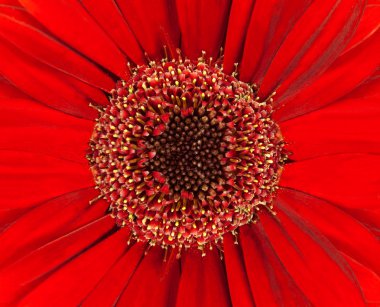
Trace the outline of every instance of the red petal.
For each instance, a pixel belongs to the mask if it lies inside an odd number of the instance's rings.
[[[347,261],[353,270],[363,290],[368,306],[372,306],[374,303],[373,307],[380,305],[380,276],[378,275],[349,256],[348,255],[344,255]]]
[[[125,21],[117,5],[114,1],[100,0],[96,1],[86,0],[81,2],[88,11],[97,21],[106,33],[112,38],[114,42],[134,63],[141,64],[145,63],[145,57],[136,39],[129,26]]]
[[[255,1],[253,0],[238,0],[232,2],[228,23],[225,46],[224,55],[224,61],[223,68],[226,73],[232,73],[234,70],[234,63],[240,62],[246,38],[247,31]]]
[[[256,306],[260,307],[273,306],[273,307],[281,305],[288,306],[309,306],[310,302],[308,300],[292,279],[271,246],[263,230],[261,225],[252,225],[252,227],[245,226],[240,229],[240,239],[241,243],[251,289],[255,302]]]
[[[117,303],[122,292],[130,280],[143,258],[143,253],[145,249],[145,244],[136,244],[131,247],[117,263],[113,266],[99,283],[86,298],[81,305],[90,307],[98,305],[100,302],[102,306],[113,306]]]
[[[152,57],[160,60],[164,55],[164,46],[166,45],[171,49],[179,46],[180,35],[178,25],[177,17],[175,11],[175,5],[174,0],[158,0],[145,2],[138,0],[121,1],[117,0],[116,2],[123,14],[128,24],[144,50]]]
[[[20,0],[20,3],[38,20],[60,39],[64,41],[82,53],[89,57],[115,74],[123,78],[126,71],[126,64],[125,57],[109,38],[99,27],[96,23],[81,5],[79,1],[73,0],[59,0],[52,2],[48,2],[41,0],[28,1],[26,0]]]
[[[8,5],[19,6],[19,1],[17,0],[2,0],[2,5]]]
[[[66,82],[66,84],[71,86],[72,87],[79,93],[80,93],[87,98],[85,99],[94,105],[101,106],[105,106],[109,104],[109,100],[105,92],[98,88],[92,86],[83,82],[82,81],[72,77],[68,76],[61,76],[62,80]],[[99,117],[97,113],[95,117]],[[90,118],[94,120],[94,117]]]
[[[4,231],[9,225],[19,217],[30,210],[29,208],[25,208],[11,209],[3,208],[5,209],[0,209],[0,233]]]
[[[13,85],[7,80],[0,76],[0,98],[3,99],[7,99],[11,98],[16,99],[30,99],[30,96],[20,90]]]
[[[243,56],[241,61],[240,76],[239,78],[248,82],[252,81],[256,83],[260,83],[278,50],[295,24],[311,3],[311,0],[299,0],[290,2],[285,0],[269,0],[265,1],[256,1],[248,28],[248,32],[244,46]]]
[[[33,101],[24,99],[3,99],[0,114],[0,149],[5,150],[12,150],[53,156],[62,159],[80,163],[87,166],[88,164],[85,155],[93,128],[93,122],[82,120],[65,114],[43,106]]]
[[[234,237],[230,234],[224,235],[224,249],[225,265],[226,269],[230,295],[231,295],[231,301],[233,306],[247,307],[254,306],[254,302],[252,294],[250,288],[243,256],[239,246],[234,243]]]
[[[230,0],[211,0],[207,1],[197,0],[177,0],[177,7],[179,23],[181,31],[181,48],[186,56],[194,59],[200,57],[202,51],[205,51],[207,56],[218,57],[219,53],[224,41],[226,33],[231,2]]]
[[[373,75],[377,70],[379,63],[377,55],[380,45],[380,31],[377,34],[372,36],[366,41],[342,56],[325,72],[313,82],[300,90],[299,88],[291,93],[291,89],[275,102],[282,106],[275,114],[275,118],[283,121],[318,109],[344,96]]]
[[[295,215],[278,209],[279,213],[279,220],[270,215],[263,212],[260,216],[260,222],[264,225],[264,230],[268,237],[274,249],[284,266],[300,289],[310,301],[312,305],[325,306],[364,306],[363,298],[360,287],[357,282],[348,265],[331,244],[311,227]]]
[[[287,92],[288,93],[298,89],[324,71],[338,56],[348,42],[357,25],[363,10],[365,1],[352,0],[332,1],[319,0],[312,3],[307,10],[295,25],[278,51],[266,73],[260,88],[261,96],[265,97],[279,86],[278,92],[281,93]]]
[[[3,175],[0,179],[0,194],[2,198],[3,207],[10,208],[23,208],[34,206],[41,201],[52,198],[59,195],[93,185],[93,180],[90,172],[87,166],[50,157],[31,153],[0,150],[0,173]]]
[[[60,43],[49,35],[34,27],[22,19],[4,14],[0,14],[0,32],[4,37],[26,53],[42,62],[68,74],[100,88],[109,90],[115,85],[112,79],[78,54]]]
[[[344,210],[356,219],[364,224],[367,228],[371,230],[371,232],[379,238],[380,238],[380,208],[376,207],[374,208],[369,209],[363,208],[343,208]]]
[[[380,14],[380,6],[378,2],[373,4],[367,3],[363,14],[358,27],[354,35],[349,43],[343,52],[344,53],[354,48],[374,34],[375,34],[380,27],[380,23],[378,22]]]
[[[379,75],[375,74],[374,75],[354,89],[354,90],[344,97],[346,98],[353,99],[357,99],[359,98],[364,100],[365,99],[370,99],[375,98],[379,99],[380,97],[379,86],[380,88],[380,80]]]
[[[124,239],[128,236],[128,229],[125,228],[104,239],[99,243],[54,272],[29,293],[20,303],[20,305],[25,305],[40,306],[47,302],[51,305],[58,306],[77,306],[87,296],[112,266],[122,255],[126,247],[126,243]],[[57,249],[52,256],[57,256]]]
[[[26,12],[25,8],[22,7],[18,1],[17,0],[18,4],[16,6],[14,5],[9,6],[7,5],[1,5],[0,8],[0,12],[3,14],[13,18],[24,22],[31,25],[37,29],[43,32],[47,29],[42,25],[32,16]]]
[[[0,244],[1,248],[0,259],[1,266],[6,266],[10,262],[14,262],[36,249],[70,232],[104,216],[108,208],[108,204],[98,202],[90,208],[89,201],[97,196],[93,188],[88,188],[68,193],[40,204],[23,215],[20,213],[15,222],[3,231],[0,236]]]
[[[54,298],[49,296],[49,291],[55,291],[59,292],[63,295],[70,287],[78,282],[82,281],[80,277],[84,278],[93,276],[90,271],[78,271],[81,273],[74,275],[57,285],[53,286],[54,281],[77,263],[83,261],[88,261],[87,266],[95,263],[97,259],[106,263],[112,261],[112,257],[87,259],[89,254],[91,255],[101,247],[107,244],[108,241],[97,246],[71,262],[58,271],[54,272],[54,270],[64,263],[71,260],[73,257],[93,244],[108,232],[114,226],[114,222],[107,216],[104,217],[92,223],[65,235],[36,250],[12,265],[5,268],[0,274],[0,283],[6,286],[6,291],[2,291],[0,295],[0,302],[10,302],[32,290],[36,285],[40,285],[37,290],[45,288],[41,296],[34,297],[32,304],[29,300],[30,305],[37,306],[41,306],[44,301],[53,304]],[[61,305],[67,303],[69,296],[60,296]],[[116,251],[110,247],[107,251],[110,255]],[[36,292],[33,289],[32,294],[32,298]],[[49,283],[52,287],[49,290]],[[49,272],[54,274],[49,276]],[[96,272],[98,270],[91,270]]]
[[[288,212],[293,209],[305,221],[312,225],[331,241],[338,250],[344,252],[363,264],[380,274],[380,264],[378,260],[378,255],[380,255],[380,245],[378,239],[365,227],[356,220],[340,209],[329,203],[321,199],[296,191],[285,189],[278,192],[278,205],[283,211]]]
[[[92,109],[88,106],[88,101],[85,97],[66,82],[64,78],[67,77],[62,73],[43,64],[16,50],[7,44],[0,41],[0,52],[2,56],[2,61],[0,61],[0,72],[11,82],[20,89],[34,98],[51,107],[79,117],[92,118],[96,117],[96,111]]]
[[[175,306],[176,296],[180,274],[180,263],[176,260],[170,263],[170,268],[165,271],[164,254],[164,250],[158,246],[151,249],[147,255],[145,256],[128,283],[125,290],[116,304],[123,306],[137,307],[144,306]]]
[[[378,98],[364,98],[358,99],[345,99],[328,107],[322,109],[294,119],[281,123],[281,130],[284,137],[292,151],[291,160],[301,160],[321,156],[342,153],[380,153],[380,143],[379,141],[380,129],[379,121],[380,117],[380,110],[378,106]]]
[[[288,187],[320,197],[333,202],[341,206],[351,208],[378,208],[380,199],[379,184],[379,178],[380,156],[360,154],[333,155],[314,159],[292,163],[285,166],[281,179],[280,185],[284,187]]]
[[[182,269],[177,298],[177,302],[176,306],[181,307],[188,307],[192,306],[201,307],[216,306],[220,307],[227,306],[231,306],[226,275],[223,265],[216,250],[210,251],[207,250],[207,254],[204,258],[198,251],[189,251],[183,256],[182,265]]]

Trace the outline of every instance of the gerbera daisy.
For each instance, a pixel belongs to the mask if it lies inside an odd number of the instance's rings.
[[[81,1],[3,0],[0,6],[1,97],[0,128],[0,305],[51,306],[378,306],[380,302],[380,175],[380,120],[378,67],[380,5],[377,1],[347,0],[242,1],[235,0]]]

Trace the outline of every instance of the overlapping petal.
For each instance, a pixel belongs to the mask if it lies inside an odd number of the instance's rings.
[[[165,56],[164,50],[164,46],[172,50],[179,46],[180,33],[176,11],[175,0],[162,0],[143,2],[138,0],[124,1],[117,0],[116,2],[122,13],[126,21],[135,35],[139,43],[148,56],[154,59],[160,59]]]
[[[111,78],[92,63],[76,52],[60,42],[55,38],[45,32],[37,22],[30,20],[30,15],[26,12],[19,9],[11,9],[7,7],[0,7],[0,35],[31,56],[57,69],[97,87],[108,90],[112,88],[114,84]],[[13,14],[15,10],[18,14]]]
[[[255,301],[254,301],[249,282],[248,278],[247,269],[245,265],[242,250],[238,243],[237,238],[233,238],[232,234],[227,234],[224,238],[224,260],[232,305],[241,306],[253,306]]]
[[[17,218],[2,231],[0,235],[0,240],[3,251],[0,257],[0,266],[3,267],[20,259],[25,255],[58,238],[67,234],[76,229],[94,221],[104,216],[108,208],[106,203],[100,203],[96,206],[89,206],[89,201],[97,196],[93,188],[86,188],[67,193],[48,200],[37,205],[23,214],[19,214]],[[14,245],[15,240],[19,243]]]
[[[287,165],[282,175],[280,185],[286,187],[296,189],[309,194],[314,195],[333,202],[340,206],[347,208],[375,209],[379,207],[380,195],[379,187],[380,183],[379,172],[377,168],[380,162],[380,156],[375,154],[337,154],[335,155],[318,157],[318,158],[300,161]]]
[[[92,100],[85,96],[83,92],[79,91],[68,82],[70,77],[46,65],[41,63],[25,54],[15,49],[11,45],[0,39],[0,48],[2,56],[2,60],[0,63],[0,73],[9,81],[36,100],[48,106],[66,113],[82,118],[92,119],[96,117],[96,111],[89,108],[89,102]]]
[[[292,151],[291,159],[296,160],[302,160],[322,156],[349,153],[376,154],[380,152],[380,145],[378,138],[380,131],[379,121],[380,113],[378,106],[378,101],[379,97],[373,92],[380,81],[372,81],[373,85],[367,84],[361,90],[361,97],[347,97],[327,107],[311,113],[286,121],[281,124],[282,132]]]
[[[2,293],[0,302],[9,304],[18,301],[27,294],[29,296],[29,304],[41,305],[45,302],[67,305],[67,301],[63,300],[68,297],[60,290],[64,288],[71,293],[73,288],[65,287],[55,284],[55,280],[61,278],[69,269],[67,277],[81,276],[85,279],[92,278],[98,274],[97,270],[93,270],[93,275],[81,274],[77,271],[70,271],[76,268],[76,265],[83,265],[92,266],[94,259],[90,260],[93,253],[102,252],[111,256],[105,261],[103,261],[104,266],[111,265],[113,260],[111,255],[117,254],[117,249],[108,249],[112,244],[108,246],[109,239],[120,246],[119,241],[115,242],[117,237],[122,235],[123,231],[105,241],[105,237],[114,226],[114,224],[106,215],[97,220],[73,231],[65,234],[50,242],[32,251],[16,262],[0,271],[1,284],[7,285],[7,291]],[[45,295],[35,295],[36,291],[40,291],[41,287],[46,289]],[[70,263],[68,268],[64,267],[60,271],[60,267],[66,262]],[[71,287],[80,285],[78,281],[70,283]],[[47,291],[50,292],[50,299],[46,300]],[[81,255],[72,262],[69,261],[77,255]],[[96,256],[98,263],[101,263],[102,259]],[[83,257],[86,250],[90,256]],[[95,244],[100,241],[104,243],[99,246]],[[30,302],[30,296],[34,297],[33,303]],[[76,299],[80,301],[78,297],[72,297],[72,301]],[[67,282],[61,280],[61,285]],[[83,288],[89,285],[83,283]],[[94,245],[94,250],[89,248]]]
[[[11,209],[24,208],[30,208],[36,206],[38,203],[74,190],[93,186],[93,181],[87,167],[78,163],[67,161],[49,156],[26,152],[7,150],[0,150],[0,171],[2,174],[0,181],[1,204],[3,208]]]
[[[260,93],[265,97],[275,90],[282,94],[288,95],[293,92],[297,91],[323,73],[340,54],[349,41],[353,33],[357,27],[364,9],[365,1],[350,0],[336,1],[329,1],[327,2],[322,0],[313,2],[297,22],[287,36],[285,41],[278,50],[261,83]]]
[[[8,150],[45,155],[64,160],[82,164],[86,169],[87,163],[85,158],[85,154],[87,150],[87,144],[92,132],[93,126],[93,122],[76,118],[46,107],[30,99],[17,99],[3,98],[0,110],[0,150]],[[25,137],[25,131],[28,131],[28,138]]]
[[[295,214],[279,208],[279,219],[277,220],[267,214],[261,214],[261,222],[265,232],[274,250],[294,282],[313,305],[329,306],[330,305],[344,305],[365,306],[365,301],[358,282],[355,276],[349,266],[331,243],[318,232]]]
[[[43,305],[48,302],[57,306],[78,305],[86,295],[90,292],[106,273],[109,269],[122,255],[126,248],[120,241],[126,235],[127,229],[124,229],[115,233],[107,235],[97,242],[91,247],[89,243],[87,249],[82,251],[81,255],[54,271],[44,280],[37,285],[21,300],[20,304],[29,305]],[[73,276],[77,277],[69,283],[65,282]],[[109,225],[109,220],[105,216],[102,220]],[[68,251],[72,249],[75,244],[71,244],[68,249]],[[81,242],[80,240],[76,240],[75,243]],[[61,287],[62,283],[67,286]],[[81,272],[86,272],[86,274],[81,274]],[[42,262],[37,260],[38,263]]]
[[[231,3],[231,0],[224,0],[220,1],[214,0],[209,1],[195,0],[177,0],[177,7],[179,23],[181,31],[181,44],[180,46],[186,56],[193,58],[201,56],[202,51],[205,51],[208,57],[218,57],[220,53],[220,48],[224,43]],[[193,20],[197,20],[196,24]]]
[[[126,59],[118,48],[107,35],[98,25],[86,11],[79,1],[75,0],[62,0],[53,2],[49,2],[36,0],[34,1],[20,0],[20,2],[27,10],[35,18],[55,35],[79,52],[87,56],[100,65],[121,78],[125,77],[126,67]]]
[[[177,296],[176,306],[184,307],[187,306],[198,306],[202,307],[215,305],[220,306],[231,306],[229,291],[223,263],[220,261],[218,251],[214,250],[207,252],[207,257],[202,257],[200,253],[195,251],[186,253],[181,261],[181,276]]]
[[[299,86],[297,93],[289,91],[279,98],[277,102],[278,108],[274,118],[282,121],[314,111],[331,103],[346,95],[376,74],[377,69],[379,68],[380,62],[377,56],[377,51],[380,46],[380,32],[376,32],[366,40],[340,57],[319,77],[311,83],[304,86]]]
[[[311,302],[305,295],[289,273],[286,266],[281,263],[280,257],[273,248],[261,226],[252,225],[254,227],[246,227],[241,229],[240,238],[244,256],[244,261],[249,279],[249,283],[252,291],[256,306],[278,306],[285,302],[290,306],[310,306]],[[290,247],[292,250],[295,246]]]

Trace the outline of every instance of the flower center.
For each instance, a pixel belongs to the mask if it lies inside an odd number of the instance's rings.
[[[202,200],[215,194],[213,188],[222,183],[224,175],[223,166],[222,167],[223,155],[227,149],[223,143],[223,139],[225,127],[214,118],[215,114],[208,111],[204,108],[198,108],[186,114],[181,114],[181,109],[176,104],[173,111],[169,111],[170,119],[163,133],[159,135],[147,138],[146,145],[155,155],[151,160],[147,161],[146,166],[151,173],[156,172],[157,176],[163,175],[169,185],[170,193],[174,201],[178,201],[182,198],[195,198]]]
[[[208,64],[201,57],[198,61],[184,60],[163,61],[159,63],[152,62],[148,65],[131,68],[131,75],[128,81],[119,81],[115,89],[111,91],[110,104],[101,111],[91,138],[88,157],[97,187],[110,205],[111,213],[119,226],[128,226],[135,240],[149,241],[151,245],[159,244],[165,248],[169,246],[183,248],[197,246],[203,250],[207,244],[220,246],[226,232],[234,232],[238,227],[257,220],[257,211],[264,207],[271,211],[274,197],[283,163],[286,158],[284,145],[278,125],[272,119],[272,97],[260,101],[255,87],[224,73],[221,66],[216,62]]]

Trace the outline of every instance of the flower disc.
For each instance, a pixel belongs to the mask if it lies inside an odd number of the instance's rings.
[[[188,247],[195,246],[202,248],[207,244],[218,244],[226,232],[234,232],[238,227],[256,220],[259,207],[272,208],[271,204],[278,182],[282,164],[286,157],[284,145],[278,125],[272,120],[272,97],[262,101],[257,96],[255,87],[226,74],[216,62],[208,64],[201,58],[197,61],[185,60],[163,61],[133,68],[129,80],[118,82],[116,88],[111,91],[110,104],[100,113],[90,143],[90,151],[88,157],[97,186],[108,202],[118,225],[130,227],[135,239],[149,242],[153,245]]]

